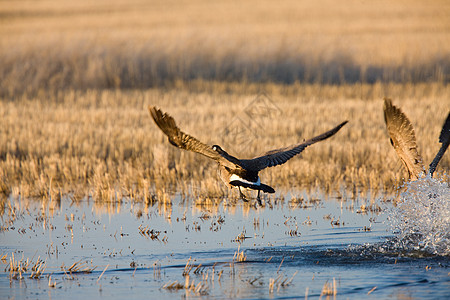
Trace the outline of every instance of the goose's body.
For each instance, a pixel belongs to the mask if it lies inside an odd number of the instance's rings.
[[[408,173],[409,180],[417,180],[425,170],[422,158],[418,152],[414,130],[412,124],[406,116],[400,109],[393,105],[390,99],[384,98],[384,116],[387,129],[391,143],[406,169]],[[442,128],[439,141],[442,145],[439,151],[429,167],[429,172],[432,176],[439,162],[444,154],[450,143],[450,112]]]
[[[199,153],[216,161],[219,166],[219,175],[223,182],[230,187],[238,187],[242,199],[246,200],[241,191],[241,187],[256,190],[258,191],[258,200],[260,203],[260,192],[271,193],[276,192],[273,188],[265,184],[261,183],[258,172],[266,168],[282,164],[301,152],[308,146],[331,137],[341,129],[347,122],[347,120],[334,128],[320,135],[306,141],[291,146],[270,151],[263,155],[252,159],[239,159],[229,154],[217,145],[209,146],[199,141],[195,138],[181,131],[177,126],[173,118],[155,107],[150,106],[149,109],[151,116],[160,129],[166,134],[170,143],[179,148]]]
[[[258,174],[250,171],[238,172],[234,172],[225,167],[219,165],[219,175],[223,182],[230,187],[235,187],[239,188],[241,187],[255,190],[262,191],[266,193],[273,193],[276,191],[271,187],[262,183]]]

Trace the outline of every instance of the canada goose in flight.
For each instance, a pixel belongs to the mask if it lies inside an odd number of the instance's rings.
[[[342,123],[336,127],[320,135],[306,141],[291,146],[270,151],[261,156],[251,159],[239,159],[230,155],[217,145],[210,146],[183,132],[178,128],[173,118],[155,107],[149,106],[150,113],[153,119],[158,126],[167,136],[170,143],[179,148],[199,153],[216,161],[219,166],[219,175],[223,182],[230,187],[238,187],[240,195],[243,200],[246,200],[241,191],[241,187],[256,190],[258,191],[257,201],[261,204],[260,196],[260,192],[271,193],[276,192],[273,188],[262,183],[257,173],[266,168],[282,164],[301,152],[308,146],[331,137],[343,127],[348,121]]]
[[[400,109],[393,105],[390,99],[386,98],[384,100],[384,117],[388,133],[390,137],[390,141],[395,150],[402,161],[408,172],[410,180],[416,180],[419,178],[421,173],[425,171],[422,159],[418,152],[414,130],[411,123],[404,113]],[[450,112],[443,126],[439,139],[439,141],[442,145],[439,151],[429,167],[429,173],[432,176],[440,160],[444,154],[450,143]]]

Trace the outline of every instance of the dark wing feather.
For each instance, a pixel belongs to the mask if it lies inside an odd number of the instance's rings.
[[[257,157],[253,159],[247,160],[241,160],[242,165],[247,169],[255,171],[259,171],[265,168],[270,167],[276,166],[284,163],[296,155],[302,152],[306,147],[315,143],[326,139],[332,136],[340,130],[348,121],[345,121],[334,128],[320,135],[298,144],[293,145],[288,147],[278,149],[267,152],[263,156]]]
[[[439,151],[434,159],[430,165],[429,170],[429,171],[431,175],[432,176],[439,162],[443,156],[445,152],[449,146],[450,142],[450,113],[449,113],[443,126],[439,139],[439,141],[442,145]]]
[[[195,138],[181,131],[177,126],[174,119],[169,115],[163,112],[155,107],[149,106],[149,110],[151,115],[153,119],[157,125],[167,136],[170,143],[175,146],[183,149],[199,153],[216,161],[227,167],[232,168],[240,168],[235,163],[231,162],[212,149],[211,147],[201,142]]]
[[[393,105],[390,99],[384,98],[384,116],[387,129],[392,144],[400,159],[401,159],[407,170],[409,175],[409,179],[416,181],[424,170],[422,159],[418,152],[414,130],[411,123],[404,113],[398,108]]]

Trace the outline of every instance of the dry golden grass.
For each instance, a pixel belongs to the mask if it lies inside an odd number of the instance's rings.
[[[319,299],[322,299],[322,296],[326,296],[326,299],[330,299],[331,294],[333,297],[333,299],[336,299],[337,291],[337,287],[335,278],[333,278],[333,282],[331,283],[326,282],[323,287]]]
[[[93,2],[85,0],[75,2],[51,0],[31,1],[0,1],[0,95],[15,97],[25,92],[35,93],[40,90],[70,88],[145,88],[163,85],[171,86],[175,80],[207,79],[212,80],[291,83],[296,81],[312,83],[399,82],[448,82],[450,78],[450,2],[444,0],[428,2],[413,0],[362,2],[357,0],[335,1],[330,0],[310,1],[208,1],[202,0],[186,1],[106,0]]]
[[[157,105],[172,115],[182,129],[208,144],[221,144],[227,150],[234,147],[228,143],[223,130],[263,90],[282,113],[275,118],[268,119],[263,132],[256,133],[242,153],[229,152],[240,157],[251,157],[271,149],[295,143],[323,132],[348,119],[349,123],[332,138],[309,147],[305,151],[282,166],[267,169],[261,172],[262,181],[280,191],[318,188],[325,191],[338,191],[343,187],[352,193],[364,192],[370,189],[390,192],[401,182],[406,173],[389,142],[383,118],[383,96],[389,96],[409,117],[415,129],[419,148],[426,162],[430,162],[439,148],[438,135],[449,108],[450,87],[439,84],[392,84],[326,86],[322,85],[229,84],[223,83],[198,82],[187,85],[179,84],[176,88],[127,91],[115,90],[70,91],[55,95],[51,94],[0,102],[0,180],[2,193],[59,201],[61,195],[69,194],[76,200],[88,195],[104,201],[120,201],[124,196],[150,203],[157,201],[169,204],[172,192],[181,192],[186,196],[208,198],[227,196],[230,192],[217,177],[217,168],[214,162],[197,154],[179,150],[169,144],[167,139],[154,123],[147,110],[148,105]],[[447,152],[436,171],[438,177],[450,168],[450,158]]]
[[[200,198],[202,203],[215,203],[217,197],[229,195],[229,191],[216,178],[215,164],[203,158],[171,147],[149,117],[146,107],[151,104],[160,106],[175,117],[183,129],[206,142],[221,144],[233,154],[250,157],[273,148],[298,142],[329,129],[345,119],[351,120],[335,137],[310,148],[284,166],[266,170],[261,174],[264,182],[283,190],[307,188],[332,191],[344,186],[353,194],[370,189],[391,191],[402,179],[404,172],[388,142],[382,117],[381,98],[388,96],[407,113],[416,129],[420,149],[427,163],[438,149],[437,138],[449,106],[450,52],[450,4],[447,0],[428,3],[417,0],[364,2],[353,0],[338,2],[329,0],[315,1],[207,1],[203,0],[183,1],[106,0],[100,1],[7,1],[0,3],[0,194],[40,197],[56,205],[67,192],[76,200],[87,195],[114,203],[125,196],[152,204],[157,201],[169,210],[173,191]],[[263,130],[254,129],[244,148],[237,149],[223,132],[260,92],[265,92],[278,107],[280,115],[266,119]],[[446,154],[438,172],[449,169],[449,159]]]

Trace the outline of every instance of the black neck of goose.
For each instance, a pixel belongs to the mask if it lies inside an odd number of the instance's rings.
[[[217,152],[223,157],[230,161],[235,163],[239,163],[239,160],[235,157],[231,155],[230,155],[219,146],[214,144],[213,149]]]
[[[235,157],[233,156],[228,154],[227,152],[223,151],[223,153],[221,155],[227,159],[234,162],[236,161],[240,161]]]

